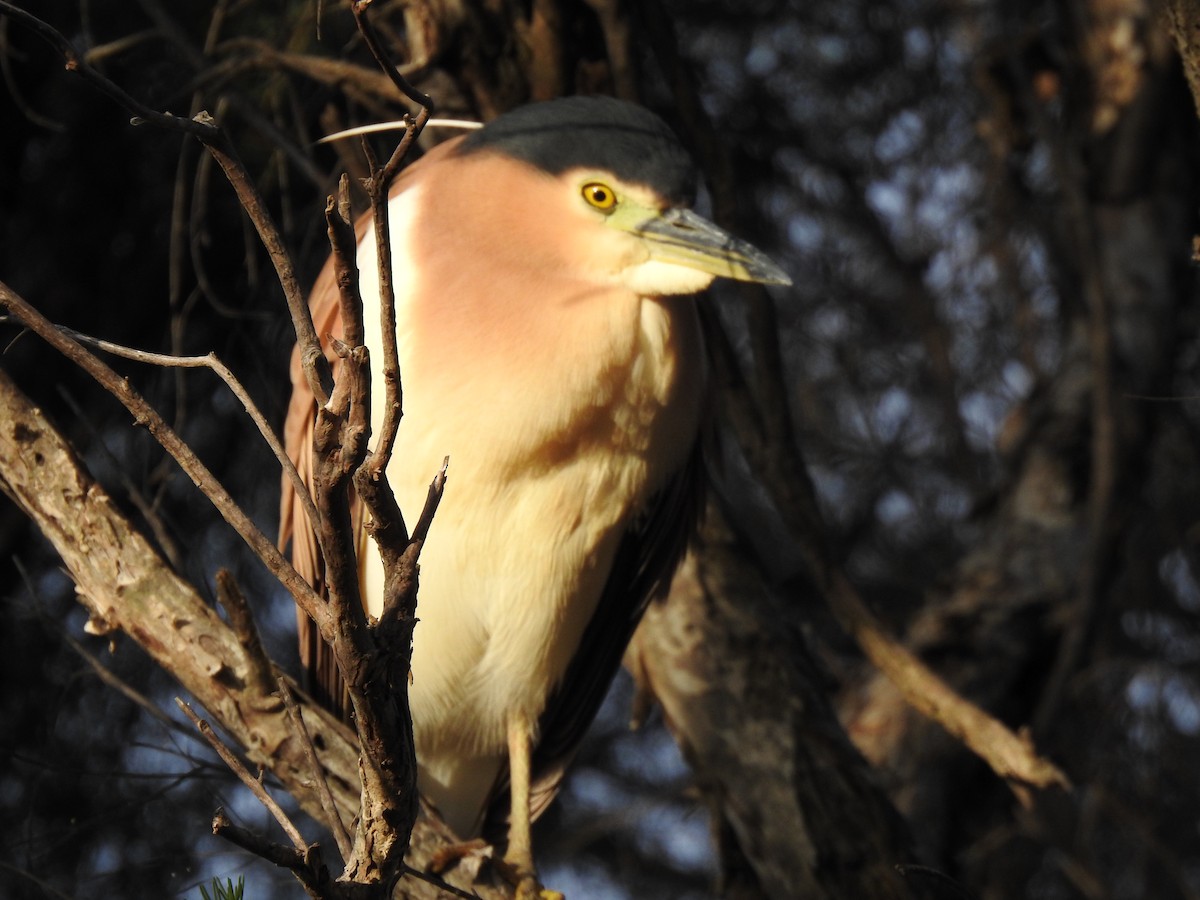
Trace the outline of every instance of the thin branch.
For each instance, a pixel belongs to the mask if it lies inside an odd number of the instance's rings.
[[[337,197],[328,196],[325,212],[328,237],[334,269],[334,276],[339,292],[339,305],[343,339],[351,347],[360,346],[364,340],[364,327],[358,267],[355,263],[357,236],[350,220],[349,181],[348,176],[343,174],[339,181]]]
[[[6,285],[0,281],[0,305],[7,307],[14,317],[63,355],[85,371],[122,403],[133,415],[137,423],[146,427],[165,450],[174,458],[227,522],[231,525],[312,618],[323,634],[332,637],[332,626],[326,604],[258,528],[211,472],[180,437],[144,399],[120,376],[76,341],[65,334]]]
[[[341,858],[344,862],[350,859],[352,851],[351,839],[339,812],[318,757],[310,735],[304,723],[302,715],[287,680],[281,677],[277,680],[279,694],[283,699],[289,719],[301,744],[304,755],[310,766],[313,785],[338,847]]]
[[[410,647],[416,611],[418,561],[431,524],[444,492],[450,457],[445,457],[441,468],[430,484],[422,513],[408,543],[385,580],[385,604],[377,626],[377,632],[396,646]],[[390,497],[390,490],[383,494]]]
[[[328,871],[322,862],[318,845],[307,846],[302,850],[295,850],[264,838],[247,829],[232,823],[219,807],[212,821],[212,833],[279,867],[289,869],[302,884],[309,896],[317,900],[342,897],[345,893],[338,884],[330,878]]]
[[[251,774],[234,752],[230,750],[214,731],[207,721],[196,715],[189,704],[177,697],[175,701],[177,705],[188,717],[226,764],[251,791],[275,819],[298,852],[303,853],[307,851],[308,845],[288,816],[266,790],[262,780]]]
[[[328,641],[338,653],[340,641],[348,641],[365,654],[369,652],[370,643],[361,601],[354,526],[350,511],[348,485],[352,473],[365,455],[369,431],[369,378],[367,350],[364,346],[350,347],[336,338],[332,346],[341,359],[339,376],[329,403],[318,409],[313,442],[313,482],[315,498],[320,514],[319,528],[324,530],[325,545],[331,551],[325,557],[324,579],[329,607],[335,627]]]
[[[397,342],[393,260],[391,249],[389,209],[390,186],[409,150],[428,122],[433,107],[424,104],[415,120],[405,116],[405,134],[381,170],[369,143],[364,140],[362,145],[371,173],[364,185],[370,198],[375,235],[379,284],[380,322],[383,348],[384,416],[374,449],[356,472],[354,480],[356,491],[370,512],[368,528],[382,556],[386,576],[384,604],[385,614],[395,623],[411,618],[415,609],[416,562],[430,523],[426,519],[420,540],[411,540],[400,509],[389,486],[386,473],[403,413],[403,395]],[[370,28],[364,10],[361,14],[355,6],[361,27]],[[438,503],[426,504],[430,520]],[[443,466],[439,484],[444,486],[446,470]]]
[[[152,123],[168,129],[183,132],[206,142],[219,139],[219,130],[210,122],[194,119],[183,118],[167,113],[161,113],[144,105],[89,65],[76,51],[72,44],[66,37],[40,18],[4,0],[0,0],[0,12],[21,22],[63,55],[66,69],[80,75],[94,87],[133,115],[132,124]]]
[[[479,900],[479,894],[466,891],[446,881],[433,873],[422,871],[405,863],[403,867],[404,874],[427,883],[453,896],[470,900]]]
[[[382,370],[385,397],[383,421],[376,439],[376,445],[364,465],[376,481],[386,471],[402,413],[402,399],[397,345],[394,279],[388,196],[391,180],[379,168],[368,141],[363,140],[362,144],[372,174],[366,186],[370,198],[377,258],[377,272],[379,280],[379,313],[383,351]],[[407,149],[406,143],[417,130],[415,125],[408,128],[390,160],[398,163]]]
[[[153,700],[134,688],[105,666],[79,642],[64,630],[62,638],[73,651],[88,664],[94,673],[105,685],[121,694],[156,720],[171,732],[185,736],[190,740],[199,742],[200,738],[195,733],[164,713]]]
[[[431,121],[432,109],[423,107],[414,119],[405,115],[405,133],[392,155],[377,178],[382,196],[386,199],[391,184],[398,173],[401,165],[412,145]]]
[[[214,372],[228,387],[241,404],[254,423],[294,488],[300,504],[313,527],[319,543],[321,538],[320,529],[316,528],[318,512],[308,489],[287,452],[273,429],[246,389],[232,372],[213,352],[200,356],[182,356],[162,354],[131,348],[93,337],[60,325],[60,331],[81,343],[90,345],[109,353],[137,362],[164,367],[193,368],[207,368]]]
[[[219,836],[280,867],[296,871],[304,866],[303,854],[299,851],[265,839],[249,830],[233,824],[226,816],[223,809],[218,808],[212,823],[212,834]]]
[[[232,574],[225,568],[216,571],[217,600],[225,611],[249,662],[248,680],[262,695],[268,695],[274,690],[274,676],[273,667],[267,655],[247,601]]]
[[[386,576],[396,571],[409,543],[409,536],[402,513],[389,486],[386,471],[402,414],[402,390],[399,370],[387,188],[369,144],[364,140],[363,145],[371,173],[365,184],[371,203],[378,263],[379,293],[379,312],[383,350],[381,376],[384,383],[384,415],[374,449],[364,460],[355,473],[354,480],[356,492],[370,513],[367,527],[381,555]],[[384,609],[388,606],[393,595],[389,593],[384,597]],[[385,577],[385,582],[394,582],[393,578]]]
[[[362,141],[372,174],[366,186],[371,203],[375,234],[380,288],[380,322],[384,356],[382,371],[385,392],[384,415],[375,447],[355,479],[361,496],[368,483],[386,485],[386,472],[402,416],[403,398],[396,331],[394,273],[390,234],[389,199],[390,186],[404,158],[429,119],[431,109],[423,106],[416,119],[408,124],[404,136],[381,171],[377,165],[368,142]],[[389,502],[390,490],[369,491],[372,496],[363,498],[373,506],[372,512],[384,516],[380,553],[396,555],[402,551],[403,519],[393,500]],[[392,524],[400,526],[387,536]]]
[[[419,91],[405,79],[388,57],[368,16],[368,10],[372,0],[352,0],[351,5],[359,30],[372,54],[380,67],[398,89],[413,102],[423,107],[427,114],[432,114],[434,110],[434,103],[431,97]]]
[[[233,148],[221,131],[217,130],[218,137],[205,142],[206,147],[224,171],[241,204],[254,225],[275,267],[279,282],[284,292],[300,346],[302,367],[310,388],[320,404],[328,402],[332,381],[332,376],[313,324],[306,298],[300,288],[289,253],[262,197]],[[196,119],[211,122],[211,118],[202,112]]]
[[[996,774],[1005,779],[1024,806],[1029,802],[1027,787],[1046,789],[1056,787],[1069,790],[1072,784],[1065,774],[1048,760],[1038,755],[1028,735],[1015,733],[1001,722],[955,691],[904,645],[892,637],[869,610],[856,589],[840,569],[819,563],[813,567],[818,571],[818,580],[839,623],[852,637],[870,661],[898,688],[905,699],[913,708],[938,724],[983,760]]]
[[[442,497],[448,477],[450,458],[446,456],[438,473],[430,483],[425,504],[418,522],[413,531],[412,541],[423,543],[427,537],[429,529]]]

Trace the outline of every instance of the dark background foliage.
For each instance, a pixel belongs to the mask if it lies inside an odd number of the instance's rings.
[[[719,480],[743,550],[769,577],[774,628],[819,656],[819,681],[907,821],[923,857],[986,898],[1189,898],[1200,895],[1200,799],[1193,772],[1200,722],[1197,556],[1197,318],[1189,242],[1195,226],[1195,111],[1160,17],[1140,4],[892,2],[741,2],[702,0],[623,13],[637,34],[634,79],[645,100],[692,136],[674,84],[691,78],[729,156],[706,158],[716,210],[780,261],[797,282],[775,308],[788,410],[816,486],[832,551],[889,625],[961,691],[1033,738],[1074,780],[1072,796],[1024,810],[1007,787],[942,732],[910,712],[834,624],[810,584],[766,473],[730,438]],[[59,324],[130,346],[185,355],[217,351],[277,423],[283,417],[291,336],[273,274],[229,188],[193,141],[143,126],[64,69],[59,56],[13,20],[0,19],[0,278]],[[214,806],[265,830],[265,817],[173,715],[173,685],[127,641],[86,637],[70,579],[16,509],[0,500],[0,897],[199,896],[198,882],[251,871],[251,898],[283,891],[290,880],[206,835]],[[217,114],[264,190],[307,281],[325,259],[321,207],[338,171],[355,161],[314,140],[340,125],[397,115],[404,107],[315,72],[312,57],[371,65],[341,4],[328,0],[317,40],[314,3],[27,2],[109,76],[154,109]],[[629,683],[619,682],[565,793],[536,834],[549,882],[575,896],[710,896],[718,868],[686,768],[661,722],[627,733]],[[254,601],[274,659],[295,670],[291,605],[181,474],[115,403],[32,337],[0,325],[1,366],[60,422],[96,474],[195,584],[211,586],[216,567],[230,566]],[[237,405],[209,374],[118,363],[270,534],[278,497],[274,463]],[[454,41],[416,74],[446,114],[487,115],[530,95],[501,76],[513,38],[496,12],[486,42],[495,57],[467,56]],[[569,88],[616,88],[593,6],[562,3]],[[732,293],[711,301],[749,373],[765,340]],[[379,4],[378,19],[405,45],[399,4]],[[686,74],[664,52],[661,21],[673,23]],[[144,704],[102,679],[89,658],[141,693]]]

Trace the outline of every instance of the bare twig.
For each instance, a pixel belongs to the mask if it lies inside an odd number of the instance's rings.
[[[302,715],[287,680],[281,677],[277,681],[279,695],[283,698],[289,719],[300,742],[304,755],[310,766],[313,785],[333,835],[343,862],[349,860],[352,852],[351,839],[339,812],[318,757],[310,735],[304,723]]]
[[[331,878],[321,859],[319,846],[314,844],[301,849],[293,849],[266,839],[245,828],[233,824],[226,816],[223,809],[218,809],[212,821],[212,833],[279,867],[289,869],[303,885],[308,895],[316,900],[341,897],[345,894]]]
[[[274,688],[274,678],[273,667],[265,651],[250,608],[233,575],[225,568],[217,570],[216,579],[217,599],[226,612],[230,622],[246,654],[249,664],[248,679],[261,694],[268,695]]]
[[[460,898],[466,898],[466,900],[479,900],[479,894],[463,890],[432,873],[419,870],[409,865],[405,864],[403,868],[404,873],[409,876],[425,882],[436,887],[440,890]]]
[[[1070,789],[1071,784],[1065,773],[1037,753],[1028,737],[1016,734],[1001,722],[956,692],[907,648],[890,635],[870,611],[855,588],[839,569],[825,567],[818,578],[838,622],[851,635],[870,661],[895,684],[908,703],[925,716],[936,722],[988,764],[995,773],[1006,780],[1020,801],[1028,805],[1028,787],[1040,789],[1059,788]]]
[[[216,734],[208,722],[196,715],[189,704],[177,697],[176,704],[188,717],[226,764],[251,791],[255,796],[272,815],[288,837],[297,851],[303,853],[307,851],[308,845],[288,816],[266,790],[262,780],[251,774],[241,761]]]
[[[424,542],[444,491],[448,476],[450,459],[448,456],[443,458],[443,463],[439,471],[430,484],[425,504],[417,524],[413,531],[412,540],[416,542]]]
[[[364,460],[355,473],[354,480],[356,492],[370,513],[367,528],[377,545],[386,575],[395,571],[409,543],[409,535],[402,514],[387,481],[386,471],[402,413],[402,399],[397,346],[389,218],[387,206],[387,189],[368,143],[362,143],[372,172],[365,185],[371,201],[378,259],[380,321],[383,342],[382,379],[384,383],[384,416],[374,449]],[[385,610],[391,600],[384,596]]]
[[[384,471],[399,420],[401,402],[398,357],[396,348],[394,304],[391,300],[390,241],[384,241],[379,267],[381,319],[385,345],[383,375],[385,383],[385,420],[374,452],[367,455],[353,475],[356,492],[369,511],[365,528],[375,539],[383,560],[385,572],[392,569],[408,545],[409,537],[402,514],[388,485]],[[348,179],[344,176],[339,185],[339,197],[336,204],[331,196],[327,205],[326,216],[341,310],[343,332],[349,346],[358,346],[364,339],[363,304],[359,287],[357,267],[353,264],[357,239],[348,217]],[[387,230],[387,209],[372,186],[379,179],[378,171],[367,148],[373,174],[366,184],[376,213],[376,228]],[[370,405],[370,391],[375,385],[365,385],[360,402],[364,409]]]
[[[286,298],[301,349],[301,362],[308,384],[320,404],[328,402],[332,377],[313,324],[307,302],[300,288],[290,256],[263,198],[224,134],[218,130],[216,138],[205,141],[205,145],[224,171],[240,202],[253,223],[276,269],[277,276]],[[202,113],[196,119],[211,123],[211,118]]]
[[[303,855],[300,851],[266,840],[247,829],[234,825],[226,816],[223,809],[219,808],[213,817],[212,828],[213,834],[222,837],[255,854],[281,867],[295,870],[304,866]]]
[[[384,356],[382,370],[385,394],[384,417],[374,450],[367,459],[366,468],[372,480],[378,481],[390,460],[402,412],[402,391],[400,380],[396,326],[394,277],[390,235],[390,218],[388,212],[388,197],[391,178],[386,169],[398,164],[423,124],[419,122],[410,124],[384,171],[379,169],[368,142],[364,140],[363,145],[372,173],[366,186],[371,203],[378,265],[380,320]]]
[[[14,317],[58,351],[85,371],[122,403],[178,463],[222,515],[314,620],[323,633],[332,636],[330,617],[324,602],[250,519],[193,451],[147,402],[121,377],[77,342],[66,335],[6,285],[0,282],[0,305],[7,307]]]
[[[404,135],[386,164],[381,173],[375,176],[381,196],[386,199],[391,184],[398,172],[402,163],[413,144],[431,120],[432,109],[423,107],[415,118],[405,117],[406,125],[406,130]]]
[[[200,741],[195,733],[164,713],[152,699],[136,689],[105,666],[79,642],[64,630],[62,637],[75,653],[86,662],[95,674],[105,685],[121,694],[156,720],[171,732],[186,736],[189,740]]]
[[[414,546],[387,480],[386,472],[403,412],[403,398],[396,331],[394,276],[388,209],[390,186],[411,147],[429,120],[433,107],[432,101],[412,88],[401,75],[385,63],[366,13],[366,4],[356,0],[353,5],[357,21],[377,60],[407,95],[422,105],[415,120],[406,116],[405,134],[384,166],[379,168],[369,142],[361,142],[371,173],[365,184],[372,208],[380,290],[380,323],[383,346],[384,415],[374,449],[355,473],[355,489],[370,512],[368,528],[381,553],[385,572],[384,612],[395,620],[411,619],[415,604],[415,568],[424,534]],[[430,517],[437,504],[426,504]]]
[[[228,387],[241,404],[254,423],[294,488],[302,508],[314,527],[319,543],[321,537],[320,530],[315,527],[318,520],[318,513],[309,491],[275,432],[249,393],[233,373],[213,352],[200,356],[181,356],[156,353],[127,347],[83,334],[60,325],[59,330],[76,340],[118,356],[138,362],[165,367],[194,368],[207,368],[214,372]]]
[[[407,81],[388,57],[368,16],[368,10],[372,0],[351,0],[351,6],[359,29],[369,49],[380,67],[393,83],[407,98],[423,107],[429,115],[434,111],[434,103],[431,97],[419,91]]]
[[[357,238],[350,220],[349,179],[344,173],[340,180],[337,197],[331,196],[327,198],[325,214],[336,283],[338,287],[340,316],[344,342],[350,347],[360,346],[364,340],[364,327],[358,271],[355,261]]]
[[[445,488],[450,457],[445,457],[441,469],[431,482],[421,515],[409,541],[386,579],[384,608],[376,628],[382,639],[389,641],[392,646],[410,647],[415,622],[418,562],[421,551]],[[405,653],[405,661],[407,665],[409,654]]]

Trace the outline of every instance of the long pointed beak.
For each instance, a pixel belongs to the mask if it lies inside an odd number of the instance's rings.
[[[717,276],[742,281],[782,285],[792,285],[790,276],[753,245],[734,237],[716,225],[686,208],[670,208],[658,215],[640,222],[630,231],[646,240],[652,257],[658,260],[688,267]]]

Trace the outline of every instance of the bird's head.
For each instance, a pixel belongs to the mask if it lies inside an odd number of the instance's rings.
[[[534,202],[522,207],[522,197],[509,197],[514,215],[540,217],[547,229],[547,243],[552,243],[569,266],[585,268],[590,275],[617,282],[645,297],[694,293],[708,286],[715,277],[770,284],[791,284],[788,275],[752,245],[735,237],[693,211],[697,177],[694,162],[665,122],[644,108],[610,98],[576,97],[524,106],[497,119],[464,139],[458,152],[467,158],[476,154],[516,164],[509,185]]]

